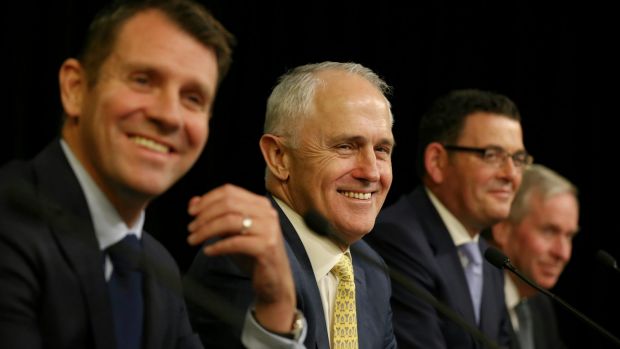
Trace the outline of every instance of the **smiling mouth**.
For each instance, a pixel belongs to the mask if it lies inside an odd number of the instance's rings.
[[[352,198],[362,200],[370,200],[372,196],[372,193],[353,192],[351,191],[337,191],[341,194],[349,198]]]
[[[148,149],[159,153],[166,154],[170,153],[171,149],[168,146],[150,139],[139,136],[133,136],[129,138],[132,141],[136,144]]]

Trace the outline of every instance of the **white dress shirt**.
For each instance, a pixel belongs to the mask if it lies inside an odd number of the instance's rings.
[[[277,198],[273,197],[295,229],[303,245],[311,263],[320,294],[329,338],[331,344],[331,329],[333,309],[335,300],[338,280],[331,270],[345,253],[350,255],[349,249],[342,251],[331,239],[320,235],[311,230],[305,223],[302,217],[285,203]]]

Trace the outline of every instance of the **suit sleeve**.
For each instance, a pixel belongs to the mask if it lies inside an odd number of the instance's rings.
[[[19,233],[7,225],[8,218],[4,209],[0,208],[0,348],[38,348],[42,347],[41,335],[39,331],[37,310],[39,306],[37,303],[38,295],[41,291],[34,266],[37,263],[29,258],[20,241]]]

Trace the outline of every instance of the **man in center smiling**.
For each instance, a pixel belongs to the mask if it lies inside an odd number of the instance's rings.
[[[386,83],[369,69],[354,63],[325,62],[297,67],[281,77],[268,100],[264,133],[260,141],[260,147],[267,165],[266,187],[278,212],[296,285],[298,306],[307,318],[308,332],[305,343],[307,348],[396,348],[389,298],[391,291],[389,279],[382,260],[362,239],[372,228],[392,182],[391,154],[394,146],[392,130],[393,119],[389,102],[384,95],[389,89]],[[199,254],[189,272],[190,276],[207,283],[218,275],[217,284],[207,285],[231,300],[240,307],[247,307],[253,298],[250,278],[225,260],[230,257],[207,257]],[[229,347],[234,338],[217,326],[217,316],[193,313],[191,317],[195,328],[203,338],[219,338],[219,344]],[[312,209],[329,220],[336,236],[319,236],[306,225],[302,217]],[[342,274],[340,270],[347,269],[353,273]]]

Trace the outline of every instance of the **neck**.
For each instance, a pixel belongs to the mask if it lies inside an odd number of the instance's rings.
[[[517,276],[513,273],[509,272],[511,278],[515,285],[516,285],[519,295],[520,299],[527,298],[534,296],[537,292],[538,291],[523,281]]]
[[[110,203],[116,210],[119,215],[128,227],[135,225],[143,211],[153,197],[145,194],[134,191],[127,187],[113,183],[106,183],[98,170],[94,167],[92,163],[85,160],[89,157],[84,151],[84,147],[79,146],[79,141],[77,135],[66,124],[63,130],[63,138],[71,150],[72,153],[88,175]]]

